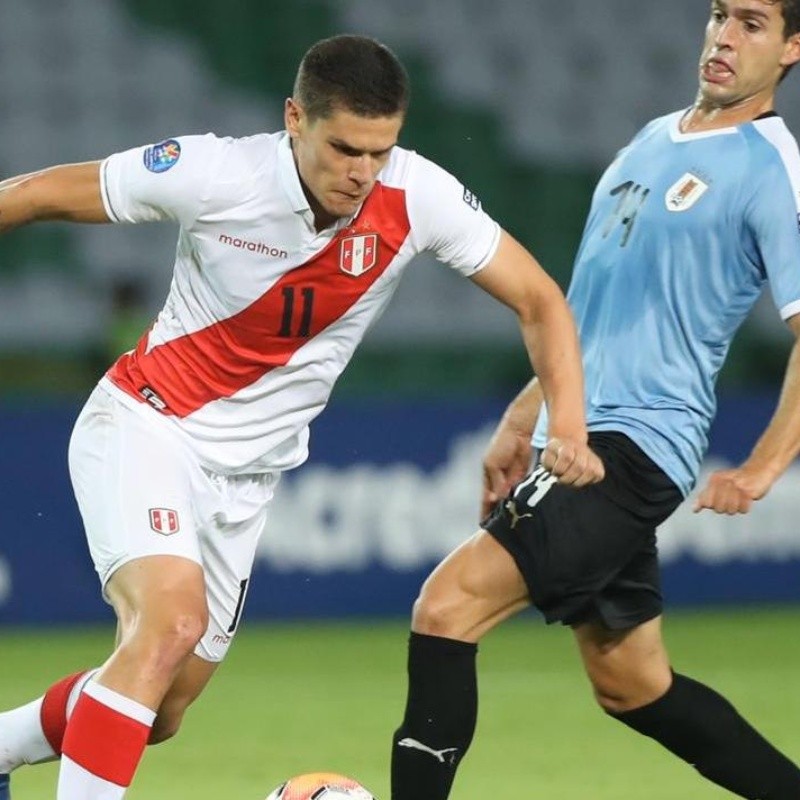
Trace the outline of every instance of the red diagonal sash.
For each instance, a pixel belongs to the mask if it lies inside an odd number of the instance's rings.
[[[140,401],[149,401],[165,414],[185,417],[215,399],[228,397],[257,380],[272,369],[285,365],[298,349],[344,315],[380,277],[395,257],[410,229],[403,191],[377,183],[351,226],[339,232],[325,249],[305,263],[289,271],[252,304],[236,314],[197,332],[185,335],[147,350],[148,333],[142,337],[135,351],[121,356],[107,375],[119,387]],[[356,277],[341,270],[341,240],[363,233],[378,233],[378,251],[375,265]]]

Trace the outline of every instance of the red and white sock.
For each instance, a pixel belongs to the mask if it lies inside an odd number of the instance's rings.
[[[63,742],[62,755],[56,800],[121,800],[131,782],[146,745],[156,712],[92,680],[85,686],[67,724]]]
[[[42,699],[40,714],[40,720],[43,733],[53,751],[55,756],[60,756],[62,751],[62,743],[68,720],[84,687],[98,670],[94,669],[68,676],[50,687]]]
[[[23,764],[36,764],[57,759],[61,752],[61,745],[68,716],[85,684],[97,670],[91,670],[73,674],[57,682],[41,697],[25,705],[0,714],[0,773],[9,773]]]

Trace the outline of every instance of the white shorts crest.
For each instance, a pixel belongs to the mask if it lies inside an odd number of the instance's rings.
[[[170,535],[176,533],[180,530],[179,520],[177,511],[173,509],[163,508],[149,508],[150,527],[155,532],[164,535]]]

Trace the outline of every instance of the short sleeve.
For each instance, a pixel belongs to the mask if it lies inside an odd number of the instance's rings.
[[[774,301],[783,319],[787,319],[800,312],[800,211],[797,194],[785,169],[775,169],[772,175],[764,175],[755,194],[748,205],[747,221],[755,239],[760,260],[764,266]]]
[[[114,154],[103,161],[101,168],[101,193],[106,212],[112,221],[133,223],[154,221],[173,220],[188,228],[200,214],[204,197],[211,178],[214,163],[224,142],[212,134],[201,136],[188,136],[176,138]]]
[[[478,198],[452,175],[423,157],[415,155],[409,178],[407,203],[413,239],[418,251],[431,251],[438,259],[466,276],[474,275],[489,262],[497,250],[500,238],[500,226],[484,211]]]

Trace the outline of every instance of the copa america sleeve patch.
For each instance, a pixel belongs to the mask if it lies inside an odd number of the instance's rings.
[[[178,162],[181,152],[181,147],[179,142],[174,139],[168,139],[149,147],[144,151],[143,160],[145,167],[150,171],[156,173],[161,173],[170,169]]]

